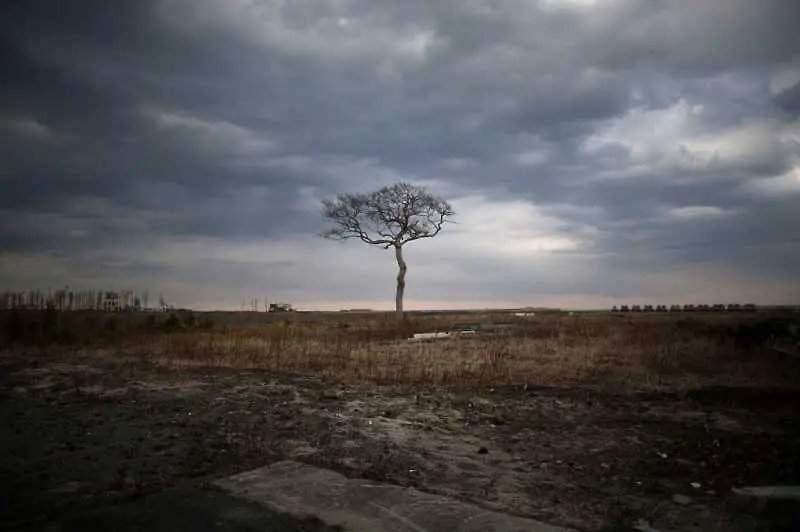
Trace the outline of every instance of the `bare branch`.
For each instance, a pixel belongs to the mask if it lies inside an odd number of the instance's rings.
[[[400,247],[413,240],[436,237],[449,218],[455,214],[448,202],[429,193],[425,188],[403,182],[366,194],[339,194],[334,201],[327,199],[323,201],[322,215],[334,223],[334,227],[321,235],[325,238],[339,240],[357,238],[368,244],[388,247]]]
[[[406,243],[423,238],[432,238],[439,234],[443,226],[455,213],[448,202],[429,193],[425,188],[403,182],[385,187],[368,194],[340,194],[333,200],[325,199],[322,203],[322,215],[333,223],[333,227],[320,235],[325,238],[342,241],[356,238],[368,244],[381,246],[385,249],[394,247],[398,268],[396,295],[396,311],[399,318],[403,316],[403,299],[407,266],[403,257],[402,248]]]

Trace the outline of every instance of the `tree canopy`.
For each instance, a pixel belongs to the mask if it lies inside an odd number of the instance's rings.
[[[394,248],[398,269],[396,289],[396,310],[398,317],[403,317],[403,300],[407,265],[403,257],[403,246],[407,243],[416,240],[435,237],[449,218],[455,214],[450,204],[443,199],[435,196],[422,187],[405,182],[401,182],[380,189],[371,193],[359,194],[341,194],[332,200],[322,200],[322,215],[334,223],[334,227],[322,234],[323,237],[336,240],[345,240],[357,238],[367,244],[381,246],[385,249]]]
[[[446,201],[431,194],[425,188],[404,182],[384,187],[372,193],[354,194],[340,194],[333,200],[323,200],[323,216],[334,222],[335,226],[323,234],[325,238],[340,240],[357,238],[368,244],[381,246],[385,248],[402,246],[408,242],[424,238],[432,238],[439,233],[449,217],[455,214],[450,204]]]

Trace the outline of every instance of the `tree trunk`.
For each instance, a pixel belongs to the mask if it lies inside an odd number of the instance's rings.
[[[407,265],[403,258],[402,250],[402,246],[395,246],[395,253],[398,269],[396,291],[396,315],[398,319],[403,319],[403,301],[405,285],[405,278],[407,270]]]

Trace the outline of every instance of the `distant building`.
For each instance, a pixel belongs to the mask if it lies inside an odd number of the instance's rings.
[[[287,303],[270,303],[268,308],[268,312],[290,312],[295,311],[291,304]]]

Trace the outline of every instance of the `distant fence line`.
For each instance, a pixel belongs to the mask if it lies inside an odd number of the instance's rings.
[[[140,311],[147,307],[147,296],[141,297],[132,290],[113,291],[93,290],[74,291],[63,289],[45,292],[38,290],[12,291],[6,291],[0,294],[0,310],[43,310],[47,309],[61,311],[93,310],[110,312],[127,311]]]
[[[696,305],[692,304],[678,305],[654,305],[648,304],[646,305],[624,305],[612,307],[612,312],[619,312],[623,313],[628,312],[754,312],[758,310],[756,304],[715,304],[711,305],[707,304],[700,304]]]

